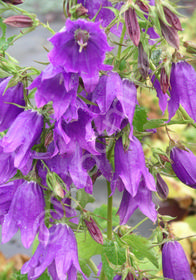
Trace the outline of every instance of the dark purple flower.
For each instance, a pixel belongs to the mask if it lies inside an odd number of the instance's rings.
[[[93,219],[92,217],[87,217],[89,218],[84,219],[84,221],[89,232],[92,238],[98,243],[103,245],[103,236],[97,224]]]
[[[144,50],[143,46],[141,42],[139,42],[138,49],[138,68],[142,77],[144,78],[142,79],[146,79],[149,73],[149,65],[148,56],[146,52]]]
[[[22,4],[24,2],[21,0],[2,0],[3,2],[8,3],[14,5]]]
[[[40,186],[33,181],[29,182],[25,181],[18,187],[14,194],[8,213],[4,216],[4,220],[2,226],[2,243],[7,243],[20,228],[22,242],[25,248],[29,248],[31,245],[38,231],[40,224],[40,215],[42,215],[44,211],[44,204],[45,206],[43,192]]]
[[[0,185],[0,224],[4,223],[3,222],[4,217],[8,212],[10,208],[11,203],[15,192],[17,188],[22,182],[22,180],[15,180],[17,181],[8,182],[10,183]]]
[[[169,84],[170,85],[168,76],[164,67],[161,68],[160,80],[160,84],[162,92],[165,94],[169,88]]]
[[[148,190],[152,191],[156,191],[155,181],[151,173],[149,173],[148,169],[145,164],[145,160],[143,151],[142,146],[140,142],[137,138],[133,136],[133,140],[130,141],[130,145],[127,151],[124,150],[121,137],[116,143],[115,148],[115,171],[111,187],[114,191],[116,186],[120,191],[125,189],[129,192],[132,197],[135,197],[139,190],[141,180],[144,181],[145,186]]]
[[[120,206],[118,212],[118,214],[120,218],[120,224],[126,224],[129,219],[137,208],[139,208],[141,212],[154,222],[156,221],[157,217],[157,212],[155,206],[155,205],[152,200],[152,191],[150,191],[146,186],[146,184],[143,179],[142,181],[140,181],[137,194],[133,197],[126,189],[124,190]]]
[[[1,146],[1,140],[0,143],[0,184],[2,184],[4,183],[14,176],[17,172],[17,168],[15,167],[14,166],[14,154],[12,153],[3,153],[3,148]]]
[[[186,280],[184,279],[194,280],[193,274],[192,274],[190,270],[190,266],[187,259],[183,249],[180,243],[176,241],[168,241],[163,245],[162,254],[162,266],[164,278],[168,279],[179,280]]]
[[[185,184],[193,188],[196,188],[196,167],[195,169],[196,163],[196,156],[189,150],[183,150],[176,147],[175,147],[171,150],[170,155],[170,157],[172,161],[172,167],[177,177]]]
[[[177,30],[178,30],[182,31],[182,27],[179,19],[177,15],[175,14],[165,6],[163,6],[164,13],[167,20],[170,25]]]
[[[36,144],[40,137],[42,131],[43,123],[43,116],[38,113],[34,111],[28,110],[20,113],[12,124],[7,133],[2,139],[1,145],[3,149],[3,153],[14,153],[14,166],[19,169],[24,173],[28,173],[31,167],[31,148]]]
[[[195,93],[196,83],[196,72],[192,66],[186,62],[184,61],[180,61],[180,62],[172,64],[171,72],[170,77],[170,93],[171,97],[168,104],[169,120],[173,117],[179,107],[180,103],[186,111],[193,120],[196,121],[196,97]]]
[[[179,42],[179,37],[177,31],[177,30],[170,26],[166,24],[160,19],[159,20],[162,34],[165,39],[170,45],[176,49],[179,49],[180,41]]]
[[[156,80],[156,78],[154,74],[151,78],[152,83],[157,93],[157,97],[159,98],[159,106],[163,114],[164,114],[165,111],[168,103],[169,96],[165,93],[165,94],[162,92],[160,83],[157,78]]]
[[[46,68],[33,82],[28,89],[38,88],[35,94],[35,99],[37,107],[39,108],[52,101],[53,102],[54,114],[55,117],[58,121],[66,112],[67,114],[72,106],[76,106],[76,99],[79,79],[77,74],[71,73],[67,73],[60,67],[55,67],[50,64]]]
[[[53,280],[62,280],[66,279],[75,280],[77,279],[77,271],[81,273],[86,280],[86,278],[80,268],[78,260],[77,243],[74,234],[70,228],[65,224],[57,224],[52,226],[49,230],[49,239],[47,244],[45,247],[41,242],[38,246],[34,254],[30,260],[24,264],[20,273],[24,274],[28,273],[28,279],[31,280],[37,279],[47,268],[49,273],[52,277]]]
[[[5,91],[6,88],[11,78],[12,77],[9,77],[4,79],[0,80],[0,109],[1,107],[0,114],[0,132],[5,130],[8,129],[13,122],[17,116],[17,115],[21,113],[24,109],[20,108],[15,105],[8,103],[15,103],[21,106],[25,106],[25,102],[23,96],[23,85],[20,81],[16,86],[10,87]]]
[[[99,28],[99,23],[89,22],[85,20],[80,19],[73,21],[67,19],[66,26],[64,30],[60,32],[55,34],[50,40],[54,47],[50,52],[49,55],[50,62],[55,66],[60,66],[64,67],[65,71],[68,72],[79,73],[83,80],[87,92],[91,92],[95,87],[99,80],[99,70],[108,70],[112,68],[112,67],[103,64],[105,57],[105,53],[113,49],[108,45],[106,36],[104,32]]]
[[[160,175],[161,174],[157,173],[157,180],[156,187],[158,195],[163,199],[167,199],[167,197],[169,193],[169,189],[166,183]]]

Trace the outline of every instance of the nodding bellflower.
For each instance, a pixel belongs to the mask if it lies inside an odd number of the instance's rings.
[[[166,279],[180,280],[184,280],[188,279],[190,280],[194,280],[193,274],[192,274],[190,270],[190,266],[187,259],[183,249],[180,243],[176,241],[168,241],[170,242],[166,242],[163,246],[162,253],[162,264],[163,274]]]
[[[50,52],[48,56],[51,63],[55,66],[60,66],[64,67],[65,71],[68,72],[78,73],[82,77],[86,91],[91,92],[95,87],[99,80],[99,70],[109,70],[113,68],[108,65],[103,64],[105,57],[105,53],[113,49],[108,45],[106,36],[104,32],[99,28],[100,22],[96,23],[81,19],[74,21],[67,19],[65,28],[60,32],[56,33],[49,41],[55,46]]]

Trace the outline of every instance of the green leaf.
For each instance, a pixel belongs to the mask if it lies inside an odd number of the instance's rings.
[[[82,208],[86,208],[84,207],[89,203],[93,203],[95,200],[95,198],[91,195],[87,193],[86,193],[84,189],[79,189],[76,194],[76,198]],[[80,207],[75,208],[79,210],[80,210]]]
[[[130,235],[122,237],[121,239],[127,243],[129,245],[130,249],[130,251],[140,260],[144,260],[142,259],[147,258],[154,266],[158,268],[159,266],[155,250],[151,248],[152,244],[151,245],[150,241],[145,238],[144,237],[133,234],[130,234]]]
[[[96,216],[94,218],[99,226],[104,229],[107,228],[107,205],[104,204],[102,205],[98,208],[96,208],[93,212]],[[112,225],[115,227],[119,225],[119,216],[116,215],[117,211],[117,208],[113,207],[112,208]]]
[[[133,123],[134,129],[141,132],[144,131],[144,125],[147,121],[147,115],[146,108],[138,106],[139,105],[136,105],[135,112],[133,120]]]
[[[24,275],[20,274],[20,271],[14,274],[12,279],[15,280],[28,280],[27,274]],[[50,278],[46,270],[39,278],[36,279],[39,280],[50,280]]]
[[[91,269],[89,267],[86,263],[86,260],[84,259],[79,258],[79,262],[81,269],[86,276],[89,277],[90,277],[91,273]]]
[[[88,232],[80,232],[76,234],[76,238],[78,246],[78,252],[79,258],[84,259],[90,259],[92,256],[97,255],[102,253],[102,245],[94,241]]]
[[[107,240],[104,244],[103,248],[102,257],[102,263],[104,272],[108,280],[112,280],[115,275],[115,267],[122,265],[126,262],[126,258],[125,249],[120,247],[119,247],[117,243],[113,241]]]
[[[165,120],[161,119],[151,119],[153,120],[148,120],[147,123],[145,123],[143,127],[144,129],[144,130],[157,128],[160,127],[165,124]]]

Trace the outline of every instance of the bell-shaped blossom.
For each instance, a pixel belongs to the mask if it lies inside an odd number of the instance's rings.
[[[140,190],[140,182],[144,180],[145,188],[149,191],[156,191],[156,187],[154,179],[152,175],[148,170],[145,164],[145,159],[141,143],[135,136],[130,143],[128,150],[124,150],[121,137],[118,139],[115,146],[115,171],[111,186],[113,190],[117,187],[119,191],[126,189],[129,194],[134,198]]]
[[[14,166],[19,169],[24,173],[28,173],[31,167],[31,149],[38,141],[40,137],[42,131],[43,123],[43,116],[38,113],[34,111],[28,110],[20,113],[12,124],[7,133],[2,139],[1,145],[3,149],[3,153],[14,153]]]
[[[168,241],[163,245],[162,252],[162,263],[163,275],[165,279],[182,280],[186,279],[193,280],[194,280],[194,277],[190,270],[190,266],[188,262],[187,258],[182,247],[180,243],[176,241]]]
[[[149,190],[146,186],[146,184],[144,180],[140,181],[140,182],[137,194],[133,197],[126,189],[124,190],[123,195],[120,206],[118,212],[118,214],[120,218],[120,224],[126,224],[129,219],[136,209],[139,208],[141,212],[154,222],[156,221],[157,217],[157,212],[155,206],[155,205],[152,200],[152,191]]]
[[[196,85],[196,72],[192,66],[186,62],[184,61],[179,61],[181,62],[173,63],[172,65],[170,77],[170,93],[171,97],[168,103],[169,120],[173,117],[179,107],[180,103],[182,106],[193,120],[196,121],[196,95],[195,91]]]
[[[22,180],[15,180],[17,181],[13,181],[6,184],[1,184],[0,187],[0,224],[4,223],[3,222],[4,217],[8,212],[10,208],[11,203],[15,192],[16,192],[17,187],[22,183]]]
[[[18,105],[21,106],[25,106],[25,103],[23,95],[23,85],[20,81],[16,86],[10,87],[5,91],[6,88],[11,78],[12,77],[9,77],[4,79],[0,79],[0,109],[1,107],[0,114],[0,132],[1,132],[9,128],[19,113],[20,114],[24,109],[20,108],[16,106]],[[8,103],[13,103],[18,104],[16,105],[10,104]]]
[[[175,147],[171,149],[170,156],[172,162],[172,166],[173,170],[178,178],[185,184],[193,188],[196,188],[196,167],[195,169],[196,163],[196,157],[189,149],[185,150]]]
[[[33,280],[37,279],[47,268],[50,275],[51,275],[53,280],[66,280],[64,279],[77,280],[77,272],[80,272],[83,276],[86,280],[86,278],[82,272],[78,260],[77,243],[73,232],[67,225],[63,224],[57,224],[49,228],[49,239],[47,245],[45,246],[40,242],[34,254],[30,260],[24,264],[21,270],[21,273],[24,274],[28,273],[28,279]]]
[[[10,207],[7,214],[4,216],[4,220],[2,226],[2,243],[7,243],[20,228],[21,234],[21,239],[23,244],[25,248],[29,248],[34,240],[39,228],[40,224],[40,216],[43,215],[45,203],[42,188],[36,183],[32,181],[29,182],[25,181],[19,186],[18,186],[16,190],[12,199]]]
[[[33,82],[28,89],[38,88],[35,94],[35,99],[37,107],[39,108],[52,101],[54,110],[54,115],[57,120],[65,114],[69,110],[71,106],[75,106],[79,79],[77,74],[73,73],[66,73],[62,67],[54,67],[53,65],[49,64],[46,68]]]
[[[1,146],[1,140],[0,142],[0,184],[2,184],[9,180],[11,178],[17,173],[17,169],[14,165],[14,154],[12,153],[3,153],[3,148]]]
[[[91,22],[81,19],[74,21],[67,19],[66,22],[66,27],[62,31],[55,34],[49,41],[55,46],[50,52],[48,56],[51,63],[55,66],[59,66],[64,67],[65,71],[68,72],[78,73],[82,78],[87,92],[91,92],[95,87],[99,80],[99,71],[112,69],[112,67],[103,64],[105,57],[105,53],[113,49],[108,45],[106,36],[104,32],[100,28],[98,23]]]

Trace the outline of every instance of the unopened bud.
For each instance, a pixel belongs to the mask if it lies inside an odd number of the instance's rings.
[[[164,6],[163,8],[165,16],[168,22],[171,26],[177,30],[183,31],[182,30],[182,28],[181,23],[177,15],[175,14],[170,10],[166,7]]]
[[[166,93],[169,88],[170,82],[169,84],[169,79],[166,72],[164,67],[161,68],[160,83],[161,89],[164,94]]]
[[[134,277],[132,273],[130,272],[129,272],[126,277],[125,280],[134,280]]]
[[[142,43],[140,41],[138,48],[138,67],[141,74],[144,79],[146,79],[148,75],[149,71],[149,64],[148,57],[145,51],[144,50]]]
[[[5,19],[3,22],[8,25],[15,27],[23,28],[32,27],[33,23],[33,21],[30,17],[23,15],[15,15],[17,16],[12,16]]]
[[[137,18],[135,10],[133,8],[129,8],[129,9],[125,11],[125,22],[127,31],[130,38],[133,42],[135,46],[137,46],[139,45],[140,37],[140,27]]]
[[[23,1],[21,0],[2,0],[3,2],[14,5],[18,5],[23,3]]]
[[[77,17],[83,16],[88,14],[88,9],[86,9],[81,3],[80,6],[76,9],[76,13]]]
[[[158,195],[163,199],[167,199],[167,197],[169,193],[169,189],[166,183],[162,178],[158,172],[157,174],[157,180],[156,187]]]
[[[149,9],[149,7],[140,0],[136,0],[136,2],[135,2],[143,12],[148,13]]]
[[[103,237],[101,232],[95,221],[90,217],[87,218],[89,219],[84,219],[84,221],[91,236],[96,242],[103,245]]]
[[[163,36],[169,44],[173,47],[177,49],[179,49],[179,46],[180,44],[178,35],[177,30],[172,27],[171,27],[167,25],[160,19],[159,18],[162,34]]]

